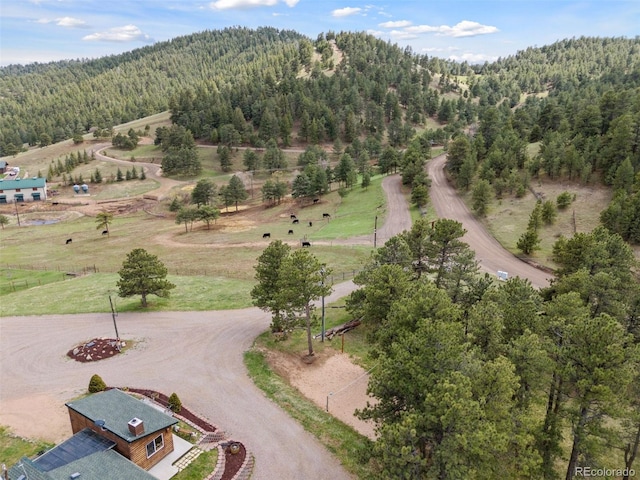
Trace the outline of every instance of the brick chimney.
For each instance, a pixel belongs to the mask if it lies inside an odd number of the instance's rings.
[[[138,436],[144,433],[144,425],[142,420],[134,417],[134,418],[129,421],[128,424],[128,428],[131,434],[135,436]]]

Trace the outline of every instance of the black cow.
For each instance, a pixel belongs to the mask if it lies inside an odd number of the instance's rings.
[[[331,218],[331,215],[328,213],[323,213],[323,218]]]
[[[308,223],[309,227],[312,227],[313,225],[313,224],[311,221]]]
[[[108,235],[109,231],[108,233],[108,230],[104,230],[103,232],[102,230],[102,235]]]
[[[311,245],[312,244],[308,241],[303,241],[302,243],[302,247],[310,247]]]
[[[292,230],[288,230],[288,235],[293,235],[294,233],[294,231]]]
[[[270,233],[264,233],[262,238],[270,238]]]
[[[70,238],[66,240],[66,244],[68,244],[72,243],[72,238]]]
[[[299,224],[299,220],[298,219],[294,219],[292,222],[292,224]]]
[[[297,218],[295,214],[291,214],[290,217],[293,221],[294,220]]]
[[[315,198],[314,200],[313,198],[313,203],[316,204],[318,203],[320,199],[319,198]]]

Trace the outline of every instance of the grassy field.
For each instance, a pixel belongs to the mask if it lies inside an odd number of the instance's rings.
[[[32,457],[39,452],[44,451],[54,446],[48,442],[26,440],[13,435],[4,427],[0,425],[0,463],[4,464],[9,467],[16,463],[23,457]]]
[[[574,184],[547,181],[543,183],[532,182],[532,188],[545,200],[550,200],[555,203],[557,196],[562,192],[567,191],[576,196],[575,201],[565,210],[559,210],[556,221],[551,225],[545,225],[540,229],[539,233],[541,240],[540,249],[531,257],[540,263],[554,267],[551,258],[553,245],[561,235],[569,238],[576,232],[588,232],[598,225],[600,212],[607,206],[611,198],[611,192],[601,186],[585,186]],[[520,253],[516,246],[518,239],[527,228],[529,217],[536,203],[536,199],[530,191],[523,198],[507,197],[500,200],[496,199],[491,203],[488,214],[484,222],[491,234],[508,250],[514,253]],[[469,204],[471,196],[466,196]]]
[[[360,235],[373,234],[374,219],[377,214],[379,225],[384,221],[385,213],[384,208],[385,202],[384,193],[381,187],[383,176],[372,177],[371,185],[366,189],[356,186],[340,201],[332,202],[329,209],[324,205],[308,207],[314,211],[314,216],[325,225],[311,238],[326,239],[348,238]],[[330,220],[322,220],[322,213],[328,213],[332,216]],[[335,198],[338,194],[332,192],[331,196]]]
[[[251,305],[249,292],[254,282],[226,278],[195,276],[181,276],[169,275],[168,280],[175,284],[176,288],[172,290],[170,298],[148,297],[149,305],[145,310],[140,305],[140,297],[119,298],[117,294],[118,290],[116,284],[119,278],[117,274],[94,273],[80,276],[67,280],[62,283],[58,282],[15,292],[3,297],[11,301],[3,301],[0,310],[2,316],[87,313],[94,312],[109,312],[109,295],[115,300],[118,311],[162,311],[216,310],[244,308]]]
[[[165,218],[140,212],[115,216],[108,237],[100,234],[94,218],[86,216],[63,216],[63,221],[52,224],[5,228],[1,233],[0,263],[7,268],[3,273],[4,293],[10,293],[12,301],[3,303],[2,315],[21,315],[55,313],[106,312],[109,307],[107,297],[116,291],[117,274],[127,253],[134,248],[143,248],[155,255],[168,267],[171,281],[178,285],[169,299],[151,298],[151,310],[208,310],[250,307],[249,292],[253,284],[255,261],[271,240],[280,239],[291,242],[295,248],[301,238],[317,239],[325,227],[333,222],[322,221],[322,210],[333,205],[332,212],[340,207],[342,200],[336,192],[323,198],[322,204],[299,209],[292,202],[268,209],[259,205],[248,211],[226,215],[210,230],[197,223],[193,231],[185,233],[184,225],[177,225],[168,211]],[[370,254],[371,246],[358,246],[320,244],[312,246],[314,254],[334,270],[337,280],[350,278],[353,272],[360,269]],[[367,191],[354,190],[345,198],[343,210],[347,220],[352,211],[358,211],[360,198],[378,199],[381,194],[379,181]],[[299,225],[294,236],[286,234],[291,227],[289,212],[293,207],[303,220],[314,219],[314,226]],[[119,310],[134,310],[139,308],[139,298],[119,300]],[[43,280],[43,267],[51,271],[52,278],[61,280],[52,285]],[[11,279],[16,280],[19,275],[21,287],[11,287]],[[273,234],[270,240],[262,240],[264,230]],[[366,232],[352,226],[349,231],[355,234]],[[40,301],[31,302],[35,292]],[[66,238],[73,238],[73,242],[66,245]],[[29,290],[12,292],[28,286]],[[324,232],[324,238],[332,238]],[[30,241],[25,244],[25,235]],[[76,276],[88,272],[92,274]]]
[[[68,278],[64,273],[55,271],[38,271],[1,268],[0,269],[0,296],[7,295],[23,290],[66,280]],[[2,306],[0,306],[0,313],[2,310]]]

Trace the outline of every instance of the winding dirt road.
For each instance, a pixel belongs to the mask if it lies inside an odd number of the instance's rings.
[[[74,346],[95,337],[113,337],[113,324],[110,314],[59,315],[0,318],[0,424],[9,426],[19,435],[22,427],[28,423],[32,432],[41,426],[38,436],[57,441],[71,433],[63,404],[86,391],[89,378],[96,372],[110,385],[151,388],[169,394],[176,391],[184,404],[207,417],[233,438],[242,441],[257,459],[252,478],[256,480],[289,479],[323,479],[338,480],[351,478],[335,458],[318,441],[265,396],[250,380],[243,364],[243,352],[250,348],[254,338],[267,329],[270,321],[268,314],[254,308],[230,311],[195,312],[123,313],[117,318],[120,337],[135,340],[135,346],[123,355],[103,362],[80,364],[69,360],[63,353]],[[547,274],[521,262],[501,248],[472,216],[445,180],[442,171],[444,157],[438,157],[429,163],[429,173],[432,180],[432,204],[440,216],[460,220],[467,231],[465,239],[476,252],[484,268],[493,273],[498,269],[529,278],[535,286],[547,285]],[[405,199],[401,192],[400,176],[385,177],[383,185],[388,198],[385,224],[378,230],[378,246],[397,233],[410,227],[411,223]],[[351,281],[334,286],[335,292],[325,300],[329,303],[350,293],[355,287]],[[37,404],[39,411],[30,407]]]
[[[0,424],[10,426],[15,433],[23,435],[27,427],[31,435],[59,441],[71,434],[63,404],[84,393],[91,375],[98,373],[108,385],[150,388],[167,393],[177,392],[184,404],[207,417],[232,438],[240,440],[255,455],[256,463],[252,478],[256,480],[289,479],[319,479],[336,480],[352,478],[325,447],[264,395],[247,376],[242,357],[257,336],[268,328],[270,321],[268,314],[254,308],[240,310],[202,312],[121,313],[117,320],[120,337],[136,341],[135,346],[124,355],[101,362],[80,364],[67,358],[64,352],[94,337],[114,337],[113,323],[110,314],[60,315],[0,318]],[[406,202],[401,192],[400,177],[396,175],[385,179],[383,183],[388,198],[386,223],[379,230],[380,240],[410,227],[411,223]],[[325,300],[329,304],[356,289],[352,281],[334,285],[334,293]]]
[[[431,202],[439,218],[450,218],[461,222],[467,232],[462,239],[476,252],[476,257],[479,261],[482,269],[494,275],[499,271],[507,271],[510,277],[516,276],[529,279],[534,287],[539,288],[548,286],[551,275],[520,260],[502,247],[486,230],[480,221],[476,219],[445,177],[444,170],[447,155],[443,154],[429,161],[427,165],[427,170],[431,183],[430,194]]]

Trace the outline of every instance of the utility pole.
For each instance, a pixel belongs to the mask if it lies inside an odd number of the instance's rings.
[[[321,306],[322,311],[321,316],[322,322],[321,341],[324,342],[325,336],[325,296],[323,292]],[[322,282],[322,286],[324,291],[325,274],[325,271],[324,266],[321,270]]]
[[[112,313],[113,322],[115,330],[116,336],[117,346],[118,352],[120,349],[120,339],[117,327],[116,318],[117,314],[115,311],[111,296],[112,295],[109,295],[109,299]]]
[[[20,221],[18,209],[17,201],[14,197],[14,203],[17,220],[18,227],[19,226],[21,226]]]
[[[377,220],[378,218],[376,214],[374,222],[374,248],[378,247],[377,246]]]

